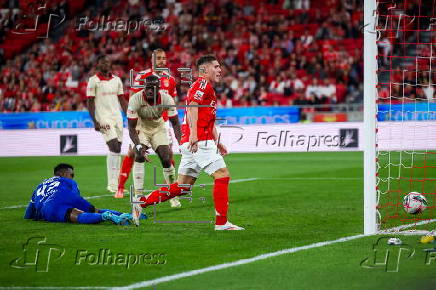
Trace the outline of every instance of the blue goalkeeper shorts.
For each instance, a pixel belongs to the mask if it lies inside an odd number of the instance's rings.
[[[42,215],[44,220],[51,222],[70,222],[70,214],[73,208],[76,208],[85,212],[94,212],[95,209],[89,202],[82,198],[77,199],[73,200],[69,200],[68,198],[60,200],[53,200],[45,203],[41,209]]]
[[[68,222],[69,220],[69,213],[71,213],[71,209],[75,207],[70,204],[65,204],[53,202],[47,202],[49,203],[45,203],[41,210],[43,219],[46,221],[53,222]]]

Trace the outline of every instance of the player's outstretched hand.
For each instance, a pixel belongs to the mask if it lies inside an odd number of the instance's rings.
[[[198,148],[198,140],[197,136],[191,134],[189,138],[189,144],[188,149],[193,153],[197,152]]]
[[[227,155],[228,153],[227,149],[224,144],[220,143],[218,143],[217,146],[218,149],[220,154],[223,156]]]
[[[139,144],[135,146],[135,154],[138,156],[142,156],[144,157],[146,162],[151,162],[151,161],[148,155],[148,151],[149,147],[143,144]]]

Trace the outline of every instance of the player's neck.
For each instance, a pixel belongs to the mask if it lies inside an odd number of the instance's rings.
[[[107,78],[111,77],[111,72],[110,71],[104,72],[100,71],[99,73],[103,76]]]
[[[211,83],[212,83],[212,80],[210,78],[203,74],[199,74],[199,78],[200,77],[206,80]]]

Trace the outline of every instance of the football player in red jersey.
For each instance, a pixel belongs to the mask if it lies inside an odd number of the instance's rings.
[[[152,58],[152,69],[148,69],[140,72],[135,78],[134,85],[144,85],[146,78],[152,75],[158,75],[160,78],[159,90],[175,98],[177,97],[176,81],[165,68],[167,67],[167,60],[165,51],[161,49],[157,49],[153,51]],[[142,185],[144,182],[144,163],[134,162],[135,153],[131,145],[129,148],[128,154],[124,157],[119,175],[118,189],[115,195],[116,198],[123,198],[125,185],[133,166],[134,180],[140,188],[135,187],[137,194],[142,194]],[[166,184],[174,183],[175,171],[175,164],[172,150],[170,150],[170,157],[172,165],[172,172],[164,175]],[[170,126],[167,111],[164,111],[162,117],[164,119],[166,130],[170,144],[170,149],[172,148],[173,132]],[[178,198],[170,200],[171,207],[180,207],[181,205]],[[131,90],[132,94],[136,93],[142,90],[142,88],[136,88],[132,87]]]
[[[133,209],[133,219],[138,225],[142,208],[188,193],[202,170],[208,174],[214,179],[213,196],[216,216],[215,225],[215,230],[244,230],[244,228],[232,224],[227,220],[228,202],[228,189],[230,178],[229,172],[224,161],[223,156],[227,154],[227,148],[219,142],[218,135],[215,125],[217,100],[212,84],[221,80],[221,66],[214,55],[204,55],[198,59],[197,64],[199,72],[199,77],[192,85],[188,92],[186,104],[187,104],[182,130],[181,149],[182,156],[178,171],[178,181],[169,186],[154,191],[146,197],[134,198]]]

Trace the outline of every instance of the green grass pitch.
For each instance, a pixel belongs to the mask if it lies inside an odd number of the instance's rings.
[[[225,158],[234,182],[230,186],[230,221],[247,229],[240,232],[215,232],[211,223],[158,223],[154,221],[212,221],[214,213],[211,195],[211,179],[203,174],[197,183],[207,184],[204,188],[194,187],[192,201],[182,200],[182,209],[171,209],[167,203],[156,207],[156,220],[152,207],[144,210],[150,217],[139,226],[117,226],[107,223],[96,225],[57,224],[23,220],[24,207],[16,207],[27,203],[34,188],[41,180],[50,176],[55,163],[66,162],[75,165],[76,178],[83,196],[95,198],[89,199],[96,207],[131,211],[127,196],[121,200],[112,198],[105,189],[106,181],[105,157],[78,157],[74,156],[27,158],[0,158],[0,287],[22,286],[50,287],[78,286],[87,287],[123,286],[264,254],[360,234],[363,232],[363,154],[359,152],[338,152],[332,153],[232,154]],[[144,289],[407,289],[429,289],[436,284],[436,253],[427,253],[422,250],[436,246],[419,244],[417,236],[400,236],[406,246],[387,246],[385,236],[369,236],[286,254],[250,263],[158,284]],[[23,251],[23,244],[31,237],[46,238],[37,251],[31,250]],[[153,164],[146,166],[146,185],[152,190],[153,165],[159,165],[153,156]],[[104,253],[119,254],[115,264],[101,262]],[[127,266],[125,260],[129,254],[132,262],[136,257],[139,262]],[[158,166],[158,181],[163,179]],[[54,248],[48,257],[50,247]],[[22,259],[14,264],[17,257]],[[374,247],[380,237],[379,245]]]

